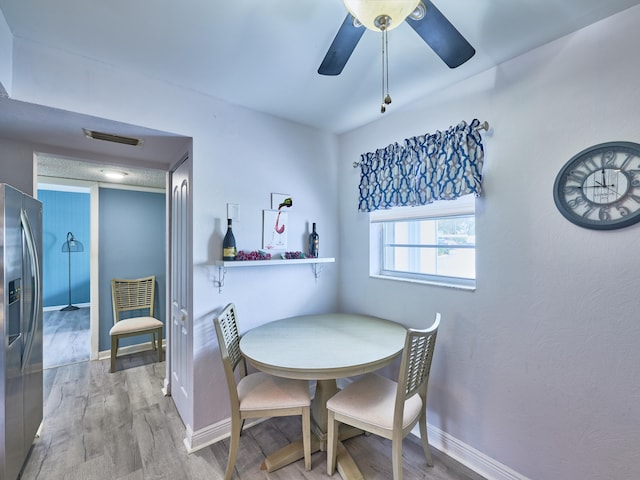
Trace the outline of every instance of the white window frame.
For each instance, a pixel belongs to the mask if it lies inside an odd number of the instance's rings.
[[[381,210],[370,213],[370,277],[383,279],[450,287],[471,290],[475,290],[477,273],[473,279],[424,274],[414,274],[383,269],[383,226],[384,222],[414,220],[428,220],[465,215],[475,215],[475,195],[471,194],[455,200],[435,202],[429,205],[414,207],[398,207],[386,210]],[[477,244],[475,250],[477,254]]]

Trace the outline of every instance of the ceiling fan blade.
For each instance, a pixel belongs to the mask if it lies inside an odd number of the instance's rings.
[[[322,75],[339,75],[342,71],[365,30],[364,26],[355,27],[353,23],[354,19],[352,15],[348,14],[336,35],[317,72]]]
[[[428,0],[422,0],[426,8],[426,12],[423,18],[419,20],[415,20],[408,16],[406,21],[450,68],[455,68],[466,62],[475,54],[475,50],[460,33],[438,9]]]

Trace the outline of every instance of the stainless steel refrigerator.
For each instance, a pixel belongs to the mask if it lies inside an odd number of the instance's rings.
[[[42,336],[42,289],[41,285],[42,245],[42,203],[6,184],[0,184],[0,286],[2,293],[0,307],[0,326],[3,333],[0,349],[0,480],[14,480],[18,477],[43,417]]]

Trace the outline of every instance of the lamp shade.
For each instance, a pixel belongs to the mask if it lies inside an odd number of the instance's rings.
[[[392,19],[386,29],[391,30],[400,25],[416,8],[421,0],[344,0],[345,5],[349,12],[363,24],[366,28],[377,31],[382,30],[376,23],[376,19],[383,15]]]
[[[66,253],[67,252],[84,252],[84,248],[82,242],[76,239],[74,235],[70,232],[68,232],[66,241],[62,245],[61,251]]]

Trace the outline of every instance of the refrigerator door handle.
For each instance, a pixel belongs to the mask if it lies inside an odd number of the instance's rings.
[[[35,284],[33,306],[31,310],[32,317],[30,323],[31,327],[27,337],[25,348],[22,357],[22,367],[23,371],[28,363],[31,355],[38,319],[38,313],[40,309],[41,297],[40,299],[41,283],[41,275],[35,239],[26,210],[23,208],[20,215],[21,223],[25,237],[31,268],[35,278]]]

